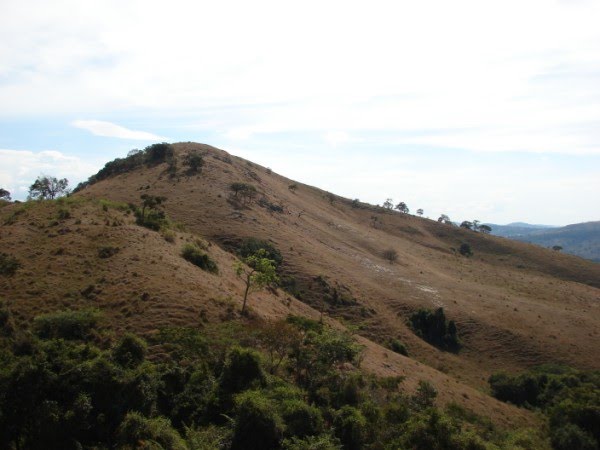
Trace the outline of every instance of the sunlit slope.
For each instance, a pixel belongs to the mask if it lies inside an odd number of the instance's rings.
[[[598,308],[600,269],[598,265],[579,258],[560,254],[531,245],[485,235],[364,204],[353,205],[351,201],[290,180],[265,168],[205,145],[187,143],[174,145],[178,161],[191,150],[204,153],[205,165],[200,175],[186,176],[182,171],[174,177],[169,176],[164,165],[140,169],[93,184],[77,195],[137,203],[142,193],[166,196],[165,209],[170,217],[227,248],[233,247],[243,238],[252,236],[271,240],[283,253],[285,273],[293,278],[304,302],[319,308],[323,297],[323,281],[350,300],[346,305],[324,305],[332,316],[344,318],[357,326],[361,334],[382,343],[395,336],[406,343],[411,355],[423,362],[466,380],[473,385],[484,386],[489,373],[502,368],[515,369],[547,362],[561,362],[584,368],[599,368],[597,355],[599,315]],[[422,308],[443,307],[448,317],[457,322],[464,348],[457,355],[439,351],[416,337],[405,324],[410,311]],[[252,184],[259,191],[254,201],[245,203],[234,197],[229,185],[236,182]],[[396,264],[389,264],[380,254],[387,248],[394,248],[399,256]],[[462,243],[469,243],[474,254],[470,257],[462,256],[456,251]],[[269,205],[281,206],[283,212],[278,212]]]

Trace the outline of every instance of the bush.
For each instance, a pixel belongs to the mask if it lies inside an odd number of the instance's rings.
[[[146,343],[140,338],[135,335],[127,333],[129,334],[124,335],[113,351],[113,357],[116,362],[123,367],[130,368],[139,366],[144,361],[146,353],[147,347]]]
[[[118,247],[108,246],[103,246],[98,249],[98,255],[99,257],[104,259],[109,258],[113,256],[119,252],[119,248]]]
[[[361,411],[351,406],[345,405],[335,414],[334,421],[335,434],[339,438],[345,449],[352,450],[357,450],[362,449],[367,433],[367,422]]]
[[[183,249],[181,254],[183,258],[202,269],[211,273],[218,273],[218,267],[216,263],[205,253],[196,246],[192,244],[187,244]]]
[[[421,309],[412,314],[409,319],[409,323],[415,334],[431,344],[445,350],[456,351],[459,349],[460,345],[458,338],[456,324],[452,321],[447,321],[444,313],[443,308],[438,308],[435,312],[425,309]]]
[[[320,434],[323,429],[323,418],[320,411],[316,407],[311,406],[300,400],[288,400],[283,403],[282,413],[282,417],[286,425],[286,435],[289,436],[305,437]]]
[[[172,450],[187,450],[185,442],[173,427],[168,419],[163,417],[147,418],[137,412],[130,412],[125,417],[118,430],[118,440],[120,444],[120,448],[129,449],[145,449],[160,448]]]
[[[459,253],[464,256],[471,256],[474,254],[473,253],[469,244],[465,243],[462,243],[459,249]]]
[[[552,445],[555,450],[597,450],[598,448],[597,442],[594,440],[592,436],[574,424],[568,423],[567,424],[556,429],[552,430]]]
[[[17,270],[21,267],[21,265],[16,258],[8,254],[4,253],[0,253],[0,275],[11,276],[15,274]]]
[[[184,161],[184,165],[188,167],[188,171],[187,172],[189,175],[201,173],[204,162],[202,155],[198,153],[194,152],[186,155]]]
[[[154,144],[149,146],[144,149],[145,157],[145,163],[148,165],[153,166],[167,161],[173,158],[174,154],[171,144],[163,143]]]
[[[317,436],[312,436],[302,439],[295,437],[283,441],[282,445],[284,450],[342,450],[342,447],[338,439],[328,434],[322,434]]]
[[[33,328],[36,335],[43,339],[56,339],[79,340],[84,340],[90,337],[92,332],[97,326],[101,318],[101,313],[95,309],[84,309],[82,310],[70,310],[51,313],[38,316],[34,319]]]
[[[259,250],[263,249],[265,252],[265,257],[275,262],[275,266],[279,266],[283,262],[283,258],[279,250],[271,243],[267,241],[252,237],[250,237],[242,241],[238,251],[239,255],[243,258],[246,258],[255,255]]]
[[[393,339],[390,343],[390,349],[396,353],[406,356],[409,356],[406,347],[403,343],[396,339]]]
[[[382,254],[383,258],[389,261],[390,265],[391,264],[397,261],[398,257],[398,252],[394,249],[390,248],[383,251]]]
[[[263,385],[265,381],[265,376],[261,365],[260,354],[255,350],[238,347],[234,347],[229,354],[219,380],[219,389],[222,394],[228,395],[238,393],[250,388]]]
[[[283,433],[283,425],[281,419],[275,411],[275,405],[271,402],[261,393],[257,391],[249,391],[239,395],[236,399],[236,406],[237,416],[231,449],[256,450],[266,450],[279,448],[279,444]]]

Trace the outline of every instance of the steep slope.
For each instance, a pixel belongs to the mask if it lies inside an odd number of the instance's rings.
[[[293,181],[254,164],[209,146],[190,143],[174,144],[178,168],[170,175],[165,164],[111,177],[87,187],[77,195],[136,203],[144,192],[167,197],[165,208],[169,216],[226,248],[233,248],[244,238],[252,236],[272,241],[284,256],[284,271],[302,301],[319,309],[324,306],[331,316],[344,319],[357,326],[362,335],[382,344],[395,337],[406,343],[412,357],[479,388],[484,388],[489,373],[501,369],[519,369],[546,362],[560,362],[583,368],[599,368],[598,345],[600,267],[596,264],[531,245],[485,235],[351,201]],[[457,323],[463,348],[457,355],[437,350],[414,335],[405,324],[410,312],[423,307],[441,307]],[[206,164],[200,176],[186,176],[180,162],[188,152],[202,152]],[[258,190],[258,197],[247,203],[235,197],[229,186],[236,182],[251,184]],[[397,264],[390,264],[381,257],[382,250],[392,247],[399,255]],[[468,243],[475,254],[471,258],[463,257],[456,251],[462,243]]]
[[[234,256],[196,235],[182,231],[175,232],[171,243],[159,233],[137,226],[127,206],[119,203],[76,196],[59,201],[8,205],[0,210],[1,227],[0,242],[3,252],[17,257],[21,267],[13,277],[0,277],[0,299],[8,303],[13,316],[22,329],[36,315],[61,309],[77,309],[91,306],[101,309],[116,332],[132,331],[150,335],[163,326],[196,326],[205,323],[234,319],[242,320],[239,315],[243,285],[234,273]],[[381,376],[405,375],[404,388],[413,391],[420,379],[429,381],[440,390],[440,403],[456,402],[482,415],[491,417],[498,425],[509,426],[537,423],[530,413],[500,402],[449,376],[409,358],[394,353],[361,337],[366,349],[363,368]],[[250,302],[254,314],[264,318],[284,318],[290,313],[318,319],[320,312],[280,291],[263,291],[252,295]],[[203,271],[181,258],[181,248],[191,241],[203,246],[219,268],[218,275]],[[332,326],[343,327],[339,322],[329,319]]]

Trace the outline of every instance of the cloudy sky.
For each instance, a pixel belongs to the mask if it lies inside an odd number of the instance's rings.
[[[0,185],[23,200],[32,181],[41,173],[70,178],[73,185],[100,169],[107,161],[159,141],[195,141],[211,144],[269,167],[286,176],[352,198],[380,204],[387,198],[406,202],[411,209],[423,208],[432,219],[445,212],[454,220],[474,219],[498,223],[521,221],[559,225],[600,219],[600,2],[596,0],[410,1],[188,1],[60,1],[0,0]]]

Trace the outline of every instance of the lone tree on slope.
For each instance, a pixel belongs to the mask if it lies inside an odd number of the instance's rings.
[[[3,200],[7,201],[11,201],[11,196],[10,192],[2,188],[0,188],[0,199]]]
[[[259,249],[256,253],[243,259],[242,261],[238,261],[234,266],[236,275],[242,279],[246,285],[243,300],[243,304],[241,312],[243,315],[246,310],[247,298],[250,293],[261,289],[270,284],[279,281],[276,272],[276,268],[275,261],[267,258],[265,249]]]
[[[66,178],[60,179],[43,175],[40,175],[32,185],[30,186],[29,191],[28,199],[40,199],[38,200],[53,199],[65,195],[69,193],[68,185],[68,181]]]

